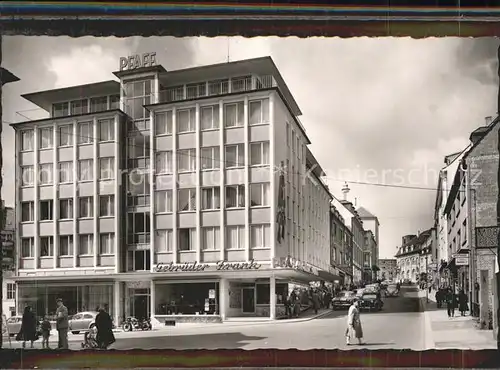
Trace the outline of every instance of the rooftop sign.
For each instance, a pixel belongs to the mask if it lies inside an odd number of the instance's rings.
[[[120,71],[129,70],[140,68],[151,67],[156,65],[156,52],[151,52],[149,53],[145,53],[141,55],[135,55],[127,57],[120,57]]]

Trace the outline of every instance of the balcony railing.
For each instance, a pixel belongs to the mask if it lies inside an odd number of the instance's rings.
[[[159,103],[166,103],[191,99],[195,99],[203,97],[217,96],[232,93],[239,93],[255,91],[275,87],[277,87],[277,83],[272,75],[267,75],[263,76],[247,76],[235,78],[204,82],[202,83],[177,86],[160,91],[159,96]]]

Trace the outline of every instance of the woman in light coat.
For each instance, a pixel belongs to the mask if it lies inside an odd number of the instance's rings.
[[[350,343],[351,335],[358,339],[359,344],[363,344],[362,340],[363,336],[363,332],[361,323],[360,318],[359,304],[359,300],[355,299],[349,309],[347,317],[348,321],[347,323],[346,336],[346,344],[349,345]]]

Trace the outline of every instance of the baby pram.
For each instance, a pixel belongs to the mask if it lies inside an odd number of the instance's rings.
[[[99,346],[97,340],[97,329],[94,325],[93,327],[91,327],[89,331],[84,334],[84,340],[81,344],[82,348],[87,349],[94,349],[99,348]]]

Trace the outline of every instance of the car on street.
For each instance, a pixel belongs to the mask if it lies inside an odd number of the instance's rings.
[[[69,327],[70,331],[74,334],[78,334],[81,332],[88,332],[95,324],[95,319],[98,313],[94,311],[89,311],[85,312],[80,312],[72,316],[69,322]]]
[[[341,291],[337,296],[332,299],[332,304],[333,310],[347,309],[350,307],[356,296],[354,292],[350,291]]]
[[[391,284],[389,285],[388,285],[386,290],[385,292],[385,296],[388,297],[397,297],[399,294],[399,290],[397,285],[395,284]]]
[[[374,311],[378,311],[382,310],[383,306],[383,303],[380,292],[374,289],[365,289],[362,294],[361,297],[361,309],[364,310]]]
[[[6,323],[10,336],[14,336],[18,334],[20,330],[22,321],[22,316],[20,316],[16,315],[16,316],[9,317],[6,321]]]

